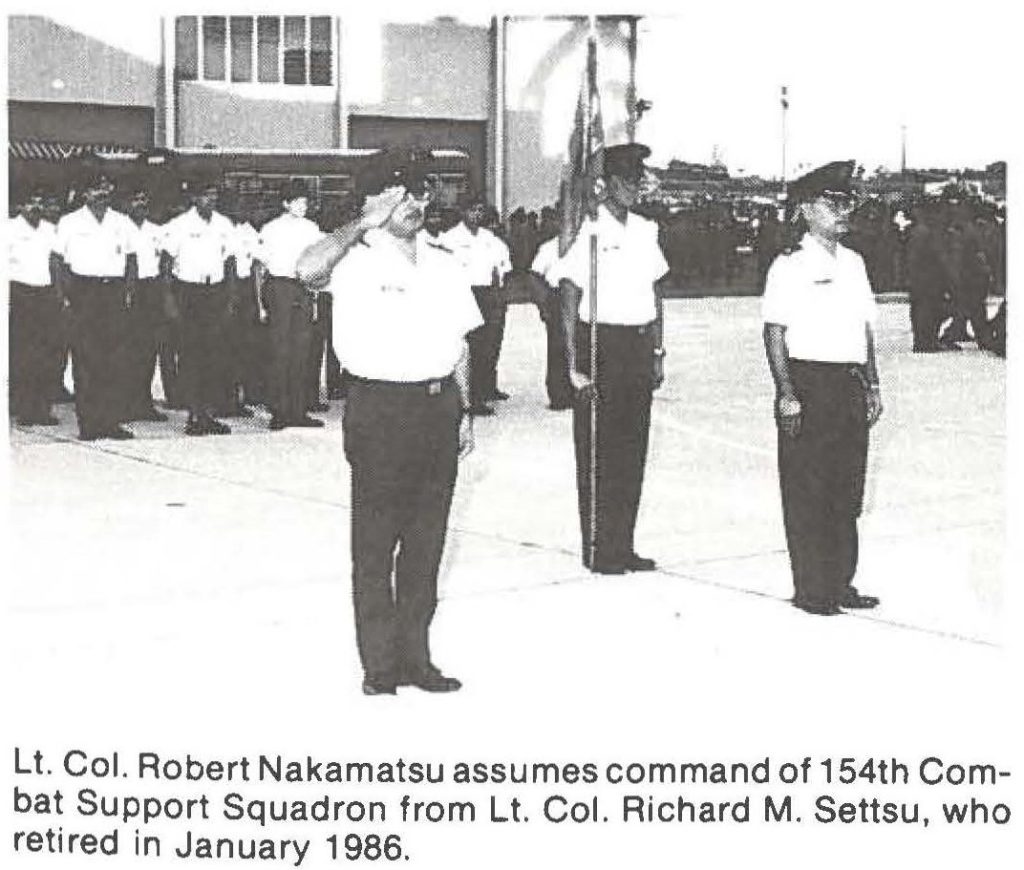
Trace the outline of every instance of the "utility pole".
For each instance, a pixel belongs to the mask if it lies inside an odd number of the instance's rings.
[[[780,106],[781,104],[781,155],[782,159],[781,168],[781,178],[783,189],[785,189],[787,174],[787,129],[786,125],[787,113],[789,106],[787,86],[783,85],[781,89]]]

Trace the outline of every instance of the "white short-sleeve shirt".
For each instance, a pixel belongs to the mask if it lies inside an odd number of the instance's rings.
[[[249,278],[252,273],[252,263],[259,258],[259,234],[247,220],[235,225],[235,241],[236,275],[240,278]]]
[[[138,278],[144,280],[159,277],[160,254],[163,244],[164,227],[144,219],[141,225],[137,224],[129,219],[134,237],[133,245],[137,260]]]
[[[395,382],[417,382],[451,375],[462,353],[466,334],[483,323],[465,273],[451,254],[420,234],[417,238],[416,263],[410,262],[392,243],[384,230],[367,232],[363,242],[352,247],[334,269],[328,285],[334,296],[333,321],[333,344],[343,366],[358,377]]]
[[[877,314],[875,301],[863,261],[859,254],[838,244],[834,256],[813,236],[805,235],[795,251],[778,255],[768,270],[762,308],[763,322],[784,326],[789,357],[801,360],[864,364],[867,360],[867,344],[865,327],[875,323]]]
[[[56,243],[56,229],[53,224],[42,220],[34,228],[21,214],[8,221],[7,235],[9,247],[8,274],[9,280],[36,287],[51,287],[50,255],[54,252]]]
[[[55,248],[73,274],[88,277],[122,277],[125,273],[128,254],[134,253],[134,226],[125,215],[110,208],[105,211],[102,220],[98,220],[87,206],[82,207],[62,217],[57,225]]]
[[[468,229],[464,223],[460,223],[440,235],[441,244],[448,248],[466,271],[469,283],[473,286],[491,286],[493,282],[493,273],[497,271],[499,280],[512,270],[508,246],[490,231],[479,227],[475,234]]]
[[[164,249],[173,259],[173,275],[180,280],[193,283],[219,283],[225,279],[225,260],[237,254],[237,238],[234,226],[228,218],[217,212],[212,213],[209,221],[204,220],[194,207],[167,223],[164,238]]]
[[[257,258],[264,264],[271,275],[276,277],[296,279],[297,275],[297,264],[301,255],[310,246],[321,240],[325,236],[314,221],[304,218],[300,218],[286,212],[265,224],[260,232]]]
[[[576,239],[564,255],[548,271],[548,281],[555,284],[564,279],[572,281],[582,292],[579,308],[580,320],[590,322],[590,236],[597,236],[598,291],[597,296],[597,323],[639,326],[653,321],[657,314],[654,285],[669,269],[658,241],[658,226],[655,222],[629,212],[625,223],[620,222],[603,206],[598,209],[597,219],[586,219]]]

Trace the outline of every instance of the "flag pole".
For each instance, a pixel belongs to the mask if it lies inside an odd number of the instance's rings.
[[[589,236],[589,277],[590,365],[591,393],[589,423],[590,431],[589,472],[590,478],[589,497],[589,546],[590,564],[593,569],[596,556],[598,525],[597,515],[598,499],[598,445],[597,406],[599,401],[598,382],[598,339],[597,316],[598,272],[598,241],[595,221],[594,230]],[[586,128],[589,140],[586,144],[589,152],[593,146],[594,99],[596,88],[596,20],[594,16],[589,16],[590,31],[588,40],[587,75]],[[597,180],[592,177],[589,181],[587,208],[589,214],[591,201],[594,196],[593,184]],[[593,166],[592,154],[588,154],[588,165]],[[596,218],[596,202],[594,208]]]

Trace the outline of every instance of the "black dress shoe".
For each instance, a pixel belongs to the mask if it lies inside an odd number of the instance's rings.
[[[216,435],[223,435],[230,434],[231,430],[229,426],[220,421],[210,418],[204,425],[207,431],[207,434]]]
[[[511,397],[508,393],[496,388],[487,398],[491,401],[502,401],[507,400]]]
[[[206,430],[204,423],[197,419],[189,419],[186,423],[184,430],[184,433],[189,436],[203,436],[209,434]]]
[[[310,413],[321,413],[330,410],[329,404],[318,401],[309,406],[306,410]]]
[[[93,430],[86,429],[80,431],[77,437],[79,441],[84,441],[89,442],[97,440],[104,437],[103,433]]]
[[[306,415],[289,421],[288,425],[293,427],[306,428],[322,428],[325,424],[323,420]]]
[[[628,571],[641,572],[655,571],[658,565],[654,559],[643,557],[635,553],[631,553],[626,559],[625,566]]]
[[[39,416],[18,416],[17,421],[18,425],[35,426],[54,426],[59,425],[59,420],[53,416],[48,414]]]
[[[794,598],[792,603],[796,607],[810,614],[824,616],[838,615],[842,612],[838,605],[833,602],[808,600]]]
[[[101,437],[108,438],[114,440],[130,440],[135,437],[133,433],[119,426],[116,426],[111,429],[103,433]]]
[[[453,677],[443,675],[436,667],[430,666],[422,669],[403,672],[398,681],[398,685],[413,686],[427,692],[436,693],[447,693],[457,691],[462,687],[461,681]]]
[[[879,598],[874,596],[861,594],[855,589],[850,589],[841,596],[838,601],[838,606],[847,609],[872,609],[878,606],[880,602]]]
[[[362,690],[363,694],[368,696],[389,695],[396,695],[396,683],[394,679],[386,676],[377,676],[365,675],[362,684]]]
[[[271,431],[279,431],[284,429],[290,424],[284,418],[276,416],[272,416],[268,426]]]
[[[479,403],[470,406],[468,413],[473,416],[491,416],[495,414],[495,410],[485,404]]]
[[[599,559],[587,566],[592,573],[607,575],[621,575],[626,573],[627,567],[625,563]]]

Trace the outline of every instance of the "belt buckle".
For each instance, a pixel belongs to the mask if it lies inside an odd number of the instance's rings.
[[[428,395],[433,396],[441,395],[440,394],[442,390],[442,385],[440,381],[435,380],[428,382],[427,389]]]

